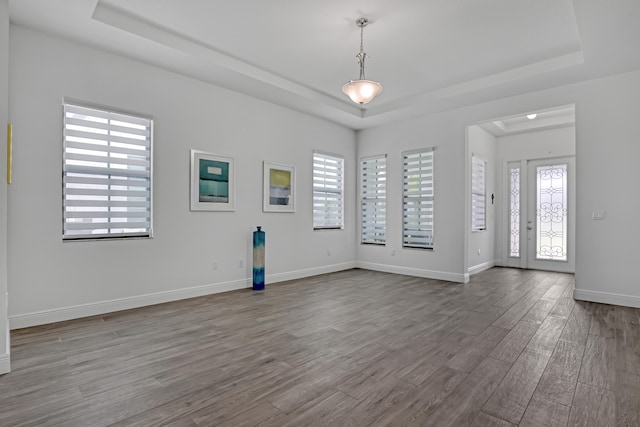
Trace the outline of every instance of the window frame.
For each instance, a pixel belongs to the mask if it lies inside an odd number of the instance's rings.
[[[386,245],[387,183],[387,154],[372,156],[360,158],[360,222],[360,243],[367,245]],[[366,208],[377,210],[381,208],[384,213],[384,219],[380,222],[379,216],[375,214],[371,216],[366,215]],[[372,176],[372,182],[375,188],[372,192],[368,192],[365,187],[369,181],[368,176]],[[371,237],[367,238],[370,234],[366,232],[366,228],[372,228],[376,231],[379,226],[383,227],[381,233],[374,231]],[[367,174],[367,163],[372,163],[375,171],[372,175]],[[368,218],[373,218],[373,222],[369,223]],[[381,174],[378,169],[384,169]],[[373,207],[369,206],[373,203]]]
[[[329,230],[344,230],[344,201],[345,160],[343,156],[314,150],[312,158],[312,219],[314,231]],[[324,194],[339,194],[339,220],[334,224],[324,225],[317,221],[316,195],[321,193]],[[339,183],[339,189],[325,188],[325,191],[320,191],[316,185],[316,174],[321,172],[326,174],[326,167],[321,170],[316,169],[316,158],[322,158],[325,163],[328,160],[338,162],[340,175],[335,178]],[[324,208],[325,215],[329,213],[329,209]],[[322,184],[326,186],[326,177]],[[326,217],[323,221],[328,221]]]
[[[435,152],[435,147],[426,147],[424,148],[402,152],[402,243],[402,248],[411,249],[416,249],[433,251],[435,247]],[[431,199],[431,203],[430,212],[430,223],[431,227],[425,231],[429,232],[430,243],[422,245],[408,241],[407,236],[407,219],[409,218],[407,214],[407,200],[413,198],[426,200],[419,200],[420,205],[424,201]],[[421,155],[425,155],[430,154],[430,158],[425,163],[430,163],[430,175],[428,174],[419,176],[421,182],[427,181],[431,183],[431,195],[429,196],[421,192],[417,197],[409,195],[407,195],[407,161],[411,161],[408,156]],[[419,228],[417,231],[420,233],[424,231]],[[419,221],[418,225],[420,228],[421,224]],[[423,164],[420,169],[424,168]],[[420,215],[420,210],[417,214]]]
[[[144,114],[64,97],[62,104],[62,241],[69,242],[107,240],[148,239],[153,238],[153,139],[154,122],[152,115]],[[89,204],[73,203],[74,199],[68,197],[74,188],[68,184],[84,185],[88,188],[76,187],[81,192],[88,192],[87,196],[92,197],[91,190],[101,190],[104,194],[105,189],[92,188],[91,185],[126,187],[122,189],[107,188],[107,192],[116,191],[144,191],[144,195],[116,195],[108,194],[106,203],[100,204],[103,200],[88,200]],[[67,113],[73,114],[74,110],[78,114],[82,114],[82,110],[93,110],[94,116],[86,116],[108,120],[106,124],[93,120],[96,125],[94,129],[104,129],[111,138],[83,138],[77,134],[80,130],[72,126],[82,127],[82,118],[67,117]],[[99,233],[85,232],[98,229],[90,228],[67,227],[73,218],[107,219],[106,232]],[[114,218],[142,218],[146,227],[134,227],[135,231],[113,232],[114,228],[108,226]],[[92,156],[91,152],[105,154],[105,159],[119,159],[123,161],[106,162],[109,166],[104,167],[87,164],[82,165],[78,160],[88,163],[82,156]],[[108,145],[109,149],[103,151],[91,149],[102,145],[81,140],[105,141],[109,144],[119,142],[120,146]],[[111,197],[137,197],[145,200],[110,200]],[[122,183],[129,180],[136,181],[144,185],[127,185]],[[116,136],[110,132],[117,132],[116,127],[120,130],[133,130],[130,134],[125,131]],[[86,233],[68,233],[74,229],[82,230]],[[97,213],[93,216],[83,215],[83,212]],[[139,169],[128,168],[134,162]],[[145,190],[132,190],[131,187],[141,187]],[[127,166],[114,169],[113,164]],[[112,120],[126,125],[111,124]],[[136,213],[130,217],[122,213]],[[127,145],[139,146],[144,148],[132,148]],[[124,173],[114,175],[113,170]],[[137,138],[131,138],[126,135],[137,135]],[[83,201],[81,197],[74,201]],[[75,211],[75,215],[66,215]],[[123,157],[131,155],[136,158]],[[91,119],[85,122],[90,125]],[[131,202],[130,206],[123,202]],[[99,216],[103,212],[108,215]],[[139,149],[141,154],[134,152]],[[95,133],[96,136],[105,134]],[[115,120],[128,118],[129,120]],[[82,209],[95,209],[86,211]],[[102,207],[105,211],[99,211]]]
[[[482,157],[472,153],[471,160],[471,232],[482,232],[487,231],[487,170],[488,164],[487,160]],[[482,187],[480,191],[474,185],[476,182],[476,164],[482,164]],[[478,201],[482,201],[482,215],[481,215],[483,222],[480,226],[477,226],[476,221],[476,206]]]

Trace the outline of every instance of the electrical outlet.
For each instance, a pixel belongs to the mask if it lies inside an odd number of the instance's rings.
[[[244,262],[243,260],[239,260],[238,266],[239,268],[243,268],[244,266]]]
[[[218,261],[213,261],[212,264],[212,270],[217,270],[218,268]]]
[[[477,251],[478,256],[482,255],[481,254],[481,250],[479,248]]]
[[[327,256],[331,256],[331,250],[329,249],[327,249]]]
[[[395,256],[395,249],[392,249],[391,252],[391,256]]]

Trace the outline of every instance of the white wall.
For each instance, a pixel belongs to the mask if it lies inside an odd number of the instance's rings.
[[[497,144],[495,136],[478,126],[468,126],[467,138],[468,142],[467,169],[467,202],[468,207],[467,222],[468,235],[467,252],[467,271],[471,274],[485,270],[494,266],[496,258],[495,244],[496,240],[496,204],[492,202],[491,195],[497,196],[496,181],[496,160]],[[470,227],[471,215],[470,199],[471,195],[471,159],[474,154],[486,161],[486,229],[486,230],[473,232]]]
[[[0,146],[0,169],[2,173],[0,179],[0,374],[10,371],[9,355],[10,351],[9,336],[7,281],[7,185],[5,166],[7,162],[6,137],[6,126],[8,122],[8,95],[9,47],[9,19],[8,0],[0,0],[0,136],[0,141],[4,142]]]
[[[9,190],[9,282],[11,327],[24,326],[229,289],[246,288],[251,276],[251,232],[260,224],[266,232],[266,263],[267,283],[353,267],[355,259],[355,132],[340,126],[141,63],[16,26],[11,26],[11,70],[10,109],[14,127],[14,182]],[[61,236],[61,200],[62,102],[63,96],[154,116],[154,239],[63,243]],[[189,212],[189,150],[193,148],[236,158],[237,179],[235,212]],[[346,157],[345,227],[343,231],[312,231],[312,153],[315,148]],[[267,160],[297,167],[297,213],[262,213],[262,162]],[[218,261],[218,270],[213,270],[213,261]]]
[[[434,272],[448,272],[457,276],[464,275],[465,184],[464,163],[465,127],[470,124],[571,103],[576,104],[577,234],[576,273],[576,298],[640,307],[640,288],[637,277],[637,243],[640,239],[640,231],[636,219],[640,206],[640,197],[636,197],[640,173],[637,163],[640,153],[637,122],[640,115],[640,70],[623,74],[531,93],[414,119],[360,132],[358,138],[358,156],[389,153],[388,245],[380,248],[358,247],[358,262],[363,265],[397,271],[435,276]],[[433,252],[397,250],[395,258],[390,255],[390,248],[400,248],[401,230],[400,153],[403,149],[436,145],[436,195],[435,228],[436,248]],[[591,221],[592,210],[606,210],[607,218],[603,221]]]
[[[573,156],[576,152],[575,126],[567,126],[565,127],[555,128],[503,136],[497,137],[498,161],[502,163],[521,160],[532,159],[542,159],[558,157]]]
[[[497,229],[496,238],[496,257],[502,265],[520,266],[521,262],[513,259],[507,260],[509,217],[508,219],[509,191],[509,181],[507,164],[514,161],[531,160],[575,156],[576,151],[575,126],[568,126],[557,128],[540,130],[510,135],[501,136],[497,138],[497,171],[499,177],[496,190],[499,195],[496,206]]]
[[[359,245],[357,251],[359,265],[365,268],[463,282],[466,273],[462,248],[464,239],[466,218],[465,211],[465,126],[457,123],[457,117],[449,112],[359,132],[358,157],[364,157],[387,153],[387,246]],[[434,147],[434,250],[402,249],[402,152],[427,147]]]
[[[576,137],[578,219],[577,224],[576,298],[588,300],[640,307],[640,282],[638,278],[638,243],[640,239],[640,230],[638,226],[640,169],[637,162],[640,157],[640,129],[638,125],[640,116],[640,71],[615,78],[598,80],[589,85],[589,91],[577,102],[576,118],[577,122]],[[605,210],[606,220],[592,220],[593,210]]]

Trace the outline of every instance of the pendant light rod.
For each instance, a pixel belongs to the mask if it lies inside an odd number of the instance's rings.
[[[360,52],[356,55],[360,68],[360,75],[359,80],[366,80],[365,75],[365,60],[367,55],[364,51],[363,42],[363,31],[364,27],[368,25],[368,18],[360,18],[356,20],[356,24],[360,29]]]

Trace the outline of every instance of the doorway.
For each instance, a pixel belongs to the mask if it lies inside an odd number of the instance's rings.
[[[522,160],[518,162],[509,162],[508,167],[509,186],[508,190],[509,198],[508,203],[507,266],[523,268],[556,271],[573,273],[575,268],[575,156],[533,160]]]
[[[575,105],[570,104],[525,112],[468,126],[466,151],[468,176],[467,202],[468,227],[465,242],[465,268],[470,275],[495,265],[529,269],[536,269],[573,273],[575,269],[576,210],[575,171],[576,160]],[[486,229],[480,232],[473,228],[473,156],[479,156],[486,160]]]

